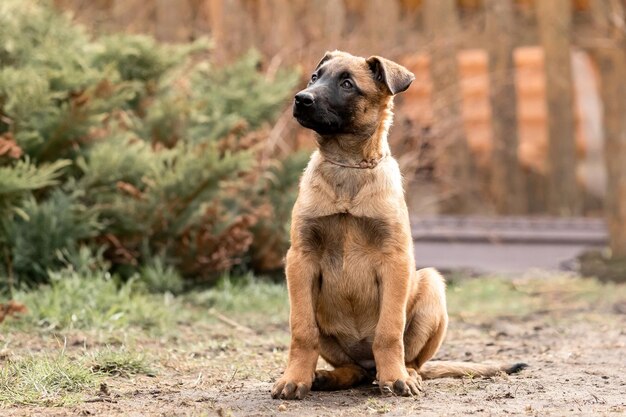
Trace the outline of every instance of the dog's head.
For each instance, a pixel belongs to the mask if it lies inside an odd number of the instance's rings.
[[[366,135],[373,134],[392,96],[406,90],[415,78],[411,72],[395,62],[376,56],[365,59],[343,52],[335,51],[326,53],[315,69],[306,88],[295,95],[293,114],[300,124],[315,131],[321,135],[353,134]]]

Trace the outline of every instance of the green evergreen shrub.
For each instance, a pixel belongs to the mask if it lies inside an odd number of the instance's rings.
[[[32,196],[24,201],[22,208],[25,217],[18,216],[8,223],[6,233],[7,245],[12,248],[13,256],[12,263],[14,273],[21,277],[29,277],[30,281],[42,282],[46,280],[50,269],[54,270],[64,266],[67,257],[72,258],[80,248],[79,242],[95,237],[101,229],[101,225],[97,218],[97,211],[92,207],[87,207],[79,202],[84,192],[76,189],[71,192],[67,192],[60,188],[55,188],[48,198],[38,201]]]
[[[281,265],[277,254],[286,248],[289,213],[304,160],[300,155],[278,160],[259,162],[270,125],[284,105],[298,78],[294,71],[279,71],[271,80],[259,69],[260,57],[253,51],[232,65],[218,69],[206,60],[209,44],[205,39],[188,45],[162,45],[145,36],[115,35],[93,38],[43,0],[3,0],[0,4],[0,216],[0,277],[10,277],[14,285],[42,282],[52,276],[64,278],[54,271],[81,261],[85,251],[101,254],[112,268],[124,276],[142,276],[144,285],[171,291],[177,276],[210,281],[239,263],[275,268]],[[155,263],[155,259],[167,260],[167,265]]]

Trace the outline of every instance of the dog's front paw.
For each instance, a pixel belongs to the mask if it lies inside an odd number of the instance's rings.
[[[394,380],[378,381],[380,389],[383,394],[392,394],[400,396],[409,396],[418,395],[423,391],[422,378],[414,369],[408,369],[408,375]]]
[[[299,380],[298,378],[294,378],[282,376],[275,384],[271,392],[272,398],[277,399],[291,400],[296,399],[301,400],[311,391],[312,381]]]

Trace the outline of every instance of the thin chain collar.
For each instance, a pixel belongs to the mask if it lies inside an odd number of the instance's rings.
[[[348,168],[361,169],[372,169],[378,166],[378,164],[386,158],[389,154],[386,154],[379,158],[368,160],[364,160],[359,163],[349,164],[351,163],[345,163],[333,160],[323,156],[325,162],[328,162],[337,166]]]

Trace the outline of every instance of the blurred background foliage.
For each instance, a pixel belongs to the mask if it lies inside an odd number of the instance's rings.
[[[395,100],[395,120],[388,141],[406,179],[408,209],[413,216],[466,215],[507,216],[606,217],[612,257],[626,258],[626,188],[619,185],[626,177],[623,115],[626,107],[623,91],[626,11],[624,0],[317,0],[113,0],[49,0],[95,33],[117,33],[148,34],[161,42],[194,42],[210,33],[214,47],[211,51],[211,62],[226,66],[235,63],[252,47],[262,56],[261,67],[272,78],[281,67],[296,66],[309,70],[318,62],[325,50],[342,49],[361,56],[382,55],[403,64],[417,76],[410,89]],[[267,155],[278,149],[283,154],[302,149],[310,150],[315,146],[311,132],[299,127],[287,110],[279,116],[266,141]],[[173,133],[178,119],[174,115],[165,120]]]
[[[264,141],[299,76],[295,69],[261,73],[258,54],[252,51],[226,67],[216,68],[211,62],[210,42],[202,38],[191,43],[165,45],[143,35],[117,35],[93,37],[44,1],[32,0],[3,0],[0,4],[0,245],[2,288],[12,288],[64,278],[80,268],[113,272],[123,279],[140,276],[143,284],[158,290],[180,291],[184,278],[209,282],[232,268],[278,269],[288,242],[289,211],[306,158],[300,152],[276,159],[263,152]]]

